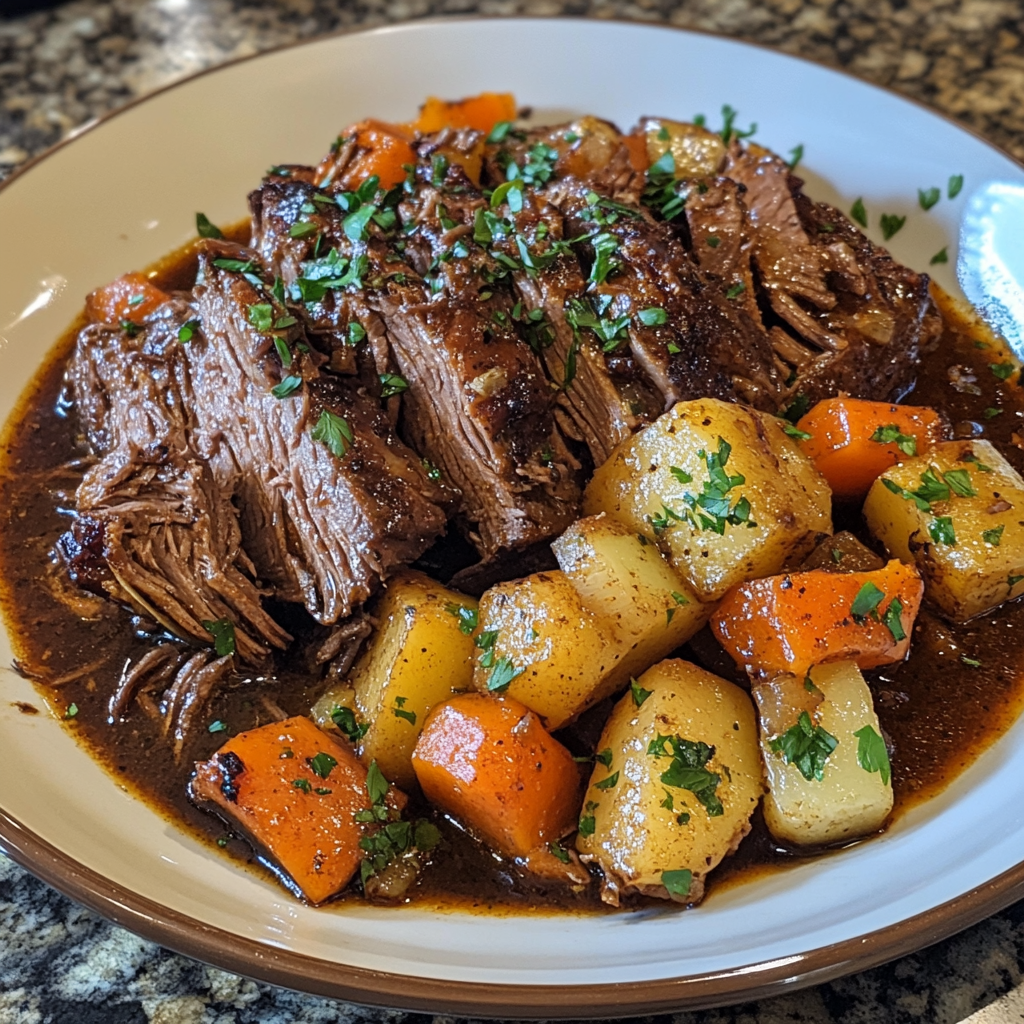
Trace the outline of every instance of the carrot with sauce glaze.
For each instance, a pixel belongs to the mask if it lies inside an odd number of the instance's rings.
[[[90,293],[86,301],[86,313],[91,322],[117,324],[127,321],[138,322],[168,300],[169,296],[140,273],[134,272],[123,275],[109,284]]]

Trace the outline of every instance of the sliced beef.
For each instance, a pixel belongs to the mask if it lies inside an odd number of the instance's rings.
[[[373,345],[375,365],[389,364],[407,388],[402,395],[401,428],[409,443],[463,495],[460,513],[484,558],[558,535],[575,516],[579,496],[573,465],[554,422],[552,394],[532,352],[518,338],[511,320],[511,302],[496,289],[487,289],[470,255],[472,226],[445,227],[443,222],[467,214],[473,186],[463,178],[449,213],[439,210],[440,188],[428,182],[415,190],[403,212],[415,236],[393,230],[388,235],[371,221],[360,235],[337,204],[318,201],[308,185],[268,183],[250,199],[254,213],[254,244],[278,270],[296,300],[302,300],[316,330],[346,334],[353,314]],[[294,238],[292,226],[299,216],[316,225],[321,248],[349,267],[360,266],[358,297],[351,296],[337,273],[327,288],[310,288],[309,279],[320,272],[312,237]]]
[[[202,623],[227,618],[234,623],[238,654],[249,663],[261,660],[271,647],[284,647],[290,638],[261,607],[262,592],[252,580],[252,566],[243,548],[231,491],[224,488],[189,444],[189,416],[181,389],[181,351],[176,332],[192,312],[184,302],[174,299],[152,315],[136,334],[101,324],[83,329],[68,371],[84,429],[102,460],[88,471],[77,492],[78,519],[59,544],[75,580],[152,616],[177,635],[209,643],[211,635]]]
[[[257,253],[229,243],[209,242],[200,258],[200,272],[194,294],[203,332],[187,348],[199,432],[207,439],[222,437],[238,465],[244,528],[262,530],[262,545],[251,549],[260,571],[288,594],[298,593],[315,619],[328,625],[346,617],[371,594],[391,569],[414,560],[444,531],[443,491],[430,479],[417,457],[397,439],[379,402],[357,379],[322,373],[308,341],[262,278],[267,276]]]

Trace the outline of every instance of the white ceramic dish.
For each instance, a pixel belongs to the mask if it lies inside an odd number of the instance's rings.
[[[732,1001],[862,968],[929,943],[990,913],[1024,894],[1024,720],[1015,726],[940,797],[906,815],[886,835],[836,856],[720,893],[698,909],[591,917],[495,917],[349,906],[315,911],[296,902],[273,882],[247,873],[167,823],[117,785],[52,717],[20,715],[10,702],[39,700],[30,684],[5,668],[0,674],[0,846],[42,877],[118,921],[179,950],[261,979],[365,1002],[474,1014],[595,1017]],[[591,21],[475,20],[425,23],[321,40],[205,73],[132,106],[45,157],[0,190],[0,411],[6,418],[52,342],[75,316],[87,291],[127,270],[141,267],[190,238],[197,208],[223,223],[245,215],[245,194],[275,161],[314,162],[340,127],[368,114],[402,121],[426,93],[455,97],[485,89],[510,90],[543,121],[571,112],[594,112],[627,126],[644,113],[686,118],[703,111],[715,126],[724,102],[739,109],[741,123],[758,122],[757,139],[784,153],[802,142],[810,194],[846,208],[863,196],[876,239],[880,213],[907,214],[907,224],[890,244],[895,257],[921,270],[944,245],[952,257],[935,275],[944,288],[956,292],[953,258],[961,211],[971,192],[995,181],[1024,184],[1024,170],[984,142],[922,107],[822,67],[724,39],[654,27]],[[926,214],[917,205],[918,187],[941,186],[944,198]],[[950,202],[944,188],[952,174],[965,175],[964,193]],[[10,646],[2,637],[0,664],[10,665]]]

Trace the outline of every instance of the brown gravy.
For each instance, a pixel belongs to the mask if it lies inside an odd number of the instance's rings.
[[[200,732],[177,766],[155,723],[136,708],[125,723],[107,724],[107,700],[127,662],[136,660],[152,642],[136,632],[131,613],[112,604],[70,592],[53,564],[53,544],[66,527],[81,471],[75,465],[87,452],[62,394],[64,369],[82,322],[76,322],[54,347],[4,429],[0,467],[0,503],[6,523],[0,533],[0,600],[22,671],[31,678],[54,713],[64,717],[72,703],[78,711],[66,724],[115,778],[175,824],[247,863],[256,864],[254,852],[215,818],[192,807],[185,793],[191,762],[211,756],[226,734]],[[870,673],[881,723],[895,745],[893,776],[897,815],[939,792],[1009,727],[1024,705],[1024,602],[1015,602],[965,625],[951,626],[926,611],[918,617],[909,661]],[[958,436],[979,436],[993,441],[1018,470],[1024,470],[1024,403],[1019,386],[998,380],[987,368],[1006,354],[984,328],[960,314],[939,294],[947,325],[939,350],[923,361],[917,386],[908,400],[944,411]],[[439,909],[508,913],[572,911],[593,912],[602,909],[595,884],[580,896],[562,888],[539,888],[445,820],[437,819],[446,840],[410,895],[409,902]],[[208,722],[223,721],[232,735],[270,720],[266,697],[290,714],[305,714],[323,687],[318,679],[281,659],[272,683],[241,678],[233,688],[216,696],[208,710]],[[710,876],[709,893],[743,883],[806,859],[778,847],[756,816],[752,835]],[[165,289],[190,287],[195,274],[195,246],[190,244],[151,267],[148,276]],[[311,630],[301,613],[279,607],[288,629],[300,639]],[[859,511],[836,510],[836,527],[864,534]],[[228,232],[241,241],[248,236],[247,222]]]

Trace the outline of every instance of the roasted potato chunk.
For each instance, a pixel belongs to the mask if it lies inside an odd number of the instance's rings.
[[[628,680],[628,668],[621,667],[623,648],[609,641],[598,618],[583,603],[575,587],[561,571],[553,571],[498,585],[485,592],[480,602],[479,629],[475,642],[480,649],[472,681],[479,691],[508,694],[541,716],[548,731],[557,730],[590,706],[613,693]]]
[[[622,444],[596,472],[584,495],[584,511],[589,516],[603,511],[636,532],[655,538],[673,565],[705,601],[717,599],[738,582],[778,573],[788,561],[800,559],[814,546],[818,532],[831,533],[830,492],[822,477],[775,417],[716,399],[682,402]]]
[[[407,569],[389,579],[386,591],[373,610],[380,623],[343,685],[328,690],[313,708],[313,717],[320,725],[332,725],[332,711],[339,706],[352,708],[358,727],[366,726],[365,734],[357,739],[360,758],[367,765],[375,759],[386,778],[402,788],[414,788],[416,779],[410,759],[427,714],[436,703],[471,688],[474,656],[473,632],[477,607],[475,600],[444,587],[421,573]]]
[[[783,842],[801,845],[822,845],[840,843],[880,829],[893,808],[893,798],[888,757],[869,689],[854,661],[842,661],[814,667],[809,674],[814,690],[808,690],[803,681],[791,676],[753,688],[761,718],[761,747],[769,785],[763,815],[771,833]]]
[[[562,571],[578,592],[586,608],[598,617],[608,634],[623,650],[620,672],[636,675],[667,656],[700,629],[707,620],[712,606],[702,604],[693,588],[679,577],[652,543],[604,514],[579,520],[551,544]]]
[[[907,459],[878,478],[872,486],[863,510],[870,531],[893,556],[917,566],[924,580],[926,599],[955,621],[966,621],[1024,592],[1024,481],[989,441],[954,441],[937,444],[923,457]]]
[[[648,161],[653,166],[663,159],[666,153],[672,153],[672,172],[676,178],[710,178],[718,174],[725,159],[726,146],[719,134],[699,125],[662,119],[647,118],[641,123]]]
[[[689,903],[701,899],[706,874],[737,847],[750,828],[749,820],[763,791],[754,709],[747,694],[740,688],[682,660],[666,660],[647,671],[613,709],[599,743],[595,766],[580,817],[577,847],[584,860],[596,864],[604,874],[603,899],[616,905],[620,894],[631,890]]]

